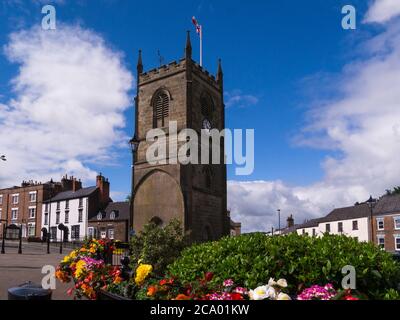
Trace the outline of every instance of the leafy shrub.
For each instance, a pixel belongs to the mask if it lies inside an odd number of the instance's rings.
[[[341,283],[344,276],[341,271],[344,266],[349,265],[355,267],[357,289],[372,298],[379,299],[383,298],[386,291],[392,288],[397,290],[400,282],[400,264],[393,260],[392,256],[370,243],[360,243],[355,239],[344,236],[326,235],[320,238],[304,236],[294,234],[278,237],[269,237],[260,233],[256,233],[237,237],[228,237],[216,242],[211,242],[192,246],[184,250],[181,257],[168,267],[170,274],[185,282],[191,282],[206,272],[214,272],[214,282],[219,283],[225,279],[231,278],[239,285],[252,288],[265,283],[270,277],[288,279],[290,294],[297,294],[303,289],[312,285],[324,285],[331,282],[336,288],[341,288]]]
[[[136,269],[139,261],[144,264],[149,264],[153,266],[153,273],[160,276],[164,274],[166,267],[174,261],[185,247],[187,242],[185,237],[179,220],[173,219],[164,227],[160,227],[153,223],[147,224],[141,232],[132,238],[130,243],[131,253],[131,260],[133,264],[133,269]]]

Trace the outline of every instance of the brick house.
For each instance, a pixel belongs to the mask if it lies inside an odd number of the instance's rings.
[[[98,214],[89,218],[88,229],[88,235],[98,239],[106,238],[110,239],[119,240],[125,242],[129,240],[129,232],[130,210],[130,202],[110,202],[105,209],[99,211]]]
[[[373,224],[373,228],[374,242],[380,246],[384,249],[389,252],[400,252],[400,195],[390,195],[386,196],[383,196],[378,202],[374,208]]]
[[[3,224],[11,225],[22,226],[22,238],[37,238],[41,237],[42,214],[41,214],[44,201],[59,193],[73,188],[73,178],[69,178],[66,176],[62,178],[61,182],[55,182],[51,181],[44,183],[33,181],[23,181],[20,186],[16,186],[0,190],[0,233],[2,236],[3,230]],[[80,183],[80,181],[75,180],[76,185]]]

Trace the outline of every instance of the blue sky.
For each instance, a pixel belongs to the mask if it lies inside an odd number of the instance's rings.
[[[226,126],[230,128],[255,128],[255,171],[251,176],[235,177],[233,167],[229,168],[229,180],[250,183],[256,181],[282,183],[297,200],[304,200],[296,188],[315,186],[324,181],[330,175],[328,157],[338,160],[349,156],[348,150],[343,147],[333,148],[334,142],[326,147],[304,140],[300,133],[311,123],[315,127],[315,107],[331,106],[339,100],[346,89],[342,87],[349,68],[350,77],[357,77],[359,70],[352,69],[357,63],[368,60],[367,53],[361,49],[367,42],[384,33],[395,24],[385,25],[387,19],[371,25],[361,22],[375,1],[308,0],[304,1],[283,0],[253,1],[152,1],[85,0],[75,1],[46,1],[56,6],[58,23],[68,26],[78,25],[102,38],[108,50],[120,53],[120,60],[127,72],[134,74],[139,47],[143,50],[144,68],[150,69],[158,65],[157,49],[167,62],[182,58],[186,30],[191,30],[194,53],[194,59],[198,60],[198,41],[190,18],[195,15],[204,28],[204,66],[215,74],[218,58],[222,58],[225,81],[226,100],[233,96],[240,100],[227,106]],[[10,44],[10,34],[40,26],[42,1],[5,1],[0,7],[0,46],[4,48]],[[109,177],[116,199],[122,199],[130,190],[130,156],[128,148],[114,148],[105,146],[112,158],[105,161],[91,161],[77,154],[75,158],[92,171],[102,172]],[[0,104],[11,105],[10,101],[20,94],[11,80],[16,78],[21,70],[21,60],[11,61],[12,53],[0,54]],[[357,10],[357,30],[343,30],[341,26],[342,15],[341,10],[344,4],[352,4]],[[119,136],[130,136],[133,131],[133,106],[126,105],[123,114],[126,121]],[[270,194],[273,205],[267,209],[266,217],[279,206],[284,207],[289,200],[278,193]],[[229,203],[238,219],[246,220],[244,211],[253,211],[252,206],[241,207],[236,203]],[[350,197],[335,198],[335,205],[344,205],[369,191],[357,191]],[[322,214],[320,207],[311,205],[301,209],[302,217]],[[12,180],[0,173],[1,185]],[[296,203],[287,206],[287,213],[296,209]],[[135,95],[134,89],[128,92],[130,100]],[[87,184],[94,183],[88,173]],[[262,199],[249,197],[248,201],[257,201]],[[258,209],[254,216],[262,219]],[[260,208],[269,204],[258,203]],[[273,199],[280,199],[276,204]]]

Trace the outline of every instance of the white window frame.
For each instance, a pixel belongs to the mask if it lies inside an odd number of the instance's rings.
[[[17,208],[12,208],[11,211],[11,220],[14,220],[12,221],[18,220],[18,216],[19,212],[18,213],[19,209]],[[16,213],[15,215],[14,217],[14,213]]]
[[[3,195],[0,195],[0,205],[4,204],[3,203]]]
[[[33,191],[29,192],[29,202],[36,202],[37,200],[37,191]],[[34,194],[34,199],[32,199],[32,197]]]
[[[36,208],[35,206],[32,206],[28,207],[28,218],[30,219],[34,219],[36,216]],[[31,212],[32,208],[34,213],[32,217]]]
[[[2,208],[0,208],[0,221],[2,218]],[[1,220],[0,223],[1,225]]]
[[[27,229],[27,233],[28,237],[31,236],[35,236],[36,234],[36,224],[34,223],[28,223]],[[32,227],[34,232],[32,233],[34,234],[30,234],[30,232],[29,232],[31,229]]]
[[[109,230],[108,228],[108,239],[114,240],[115,238],[115,230],[114,228],[110,228]],[[111,234],[112,232],[112,236],[111,238]]]
[[[88,227],[88,236],[94,238],[94,227]]]
[[[358,220],[352,220],[352,231],[358,231],[359,229],[359,225]],[[355,226],[356,224],[356,228],[354,228]]]
[[[325,226],[325,232],[327,233],[331,233],[331,224],[330,223],[326,223]]]
[[[12,194],[11,199],[12,197],[12,204],[14,204],[14,205],[19,203],[19,194]],[[15,200],[16,198],[16,202]]]
[[[395,216],[394,218],[393,216],[394,228],[396,230],[400,230],[400,216]],[[399,221],[399,227],[396,227],[396,221]]]
[[[400,251],[400,241],[399,242],[399,247],[397,246],[397,242],[398,238],[400,240],[400,235],[398,234],[396,235],[394,235],[394,245],[395,251]]]
[[[385,229],[385,227],[384,218],[376,218],[376,220],[377,230],[381,231]],[[380,228],[379,223],[382,222],[383,226],[384,227]]]
[[[378,246],[382,248],[384,251],[385,247],[385,239],[384,235],[378,235],[377,238],[377,242]],[[380,239],[381,240],[383,240],[383,246],[381,247]]]

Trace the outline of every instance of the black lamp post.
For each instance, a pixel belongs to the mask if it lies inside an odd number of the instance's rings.
[[[130,204],[131,220],[130,224],[130,228],[133,232],[134,209],[134,169],[136,158],[136,153],[138,148],[139,142],[136,137],[135,135],[129,142],[131,148],[132,156],[131,175],[131,185]]]
[[[5,223],[3,224],[3,228],[2,241],[1,254],[5,254],[5,239],[6,233],[5,235],[6,231],[6,222],[8,221],[4,220]],[[4,221],[2,220],[0,220],[0,221]]]
[[[374,243],[373,234],[373,205],[375,202],[371,195],[370,198],[365,202],[367,203],[369,208],[370,208],[370,230],[371,228],[370,234],[370,238],[372,243]]]
[[[58,225],[58,229],[59,229],[61,234],[60,237],[61,237],[60,240],[60,249],[59,253],[62,254],[63,252],[63,231],[65,235],[65,228],[64,223],[63,225],[62,223]]]
[[[281,210],[279,209],[277,210],[278,214],[278,225],[279,235],[281,230],[280,221],[280,216]]]

